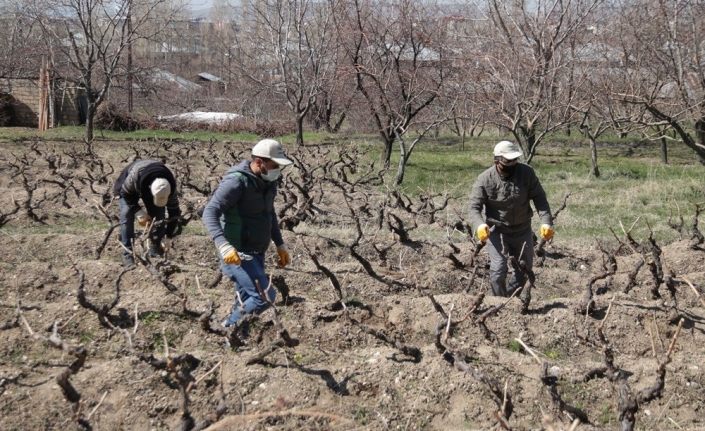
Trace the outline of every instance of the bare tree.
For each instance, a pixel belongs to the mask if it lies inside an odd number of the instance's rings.
[[[619,30],[625,59],[622,70],[631,83],[631,87],[620,95],[625,102],[642,106],[649,115],[640,120],[640,124],[657,130],[656,140],[668,136],[666,132],[671,128],[679,140],[696,154],[701,164],[705,164],[705,60],[702,42],[705,35],[705,10],[700,0],[686,0],[677,2],[659,1],[623,1],[622,10],[615,25]],[[689,127],[694,123],[694,130]]]
[[[451,132],[461,137],[461,148],[464,148],[466,137],[481,136],[487,121],[487,113],[481,106],[477,104],[473,97],[473,90],[460,84],[452,86],[446,93],[454,92],[456,96],[461,96],[453,106],[450,127]],[[467,77],[473,76],[468,74]]]
[[[417,2],[405,1],[390,4],[368,0],[357,0],[353,2],[341,2],[336,4],[336,27],[343,42],[345,55],[356,81],[357,87],[364,97],[375,127],[382,139],[384,147],[382,157],[385,168],[389,168],[392,150],[395,141],[411,129],[414,121],[432,105],[439,95],[449,72],[445,56],[442,28],[438,24],[434,10]]]
[[[527,162],[531,162],[541,142],[552,132],[565,127],[573,121],[575,112],[569,108],[576,94],[570,53],[571,41],[583,31],[586,21],[602,0],[539,0],[535,2],[488,0],[488,9],[491,25],[479,29],[481,38],[486,46],[485,53],[482,57],[483,72],[479,80],[483,81],[481,102],[492,112],[497,112],[493,124],[510,132],[524,151]]]
[[[39,71],[39,58],[48,54],[41,39],[41,32],[35,22],[27,18],[24,14],[24,6],[20,4],[5,4],[0,11],[2,15],[0,19],[4,31],[0,32],[0,77],[10,78],[17,77],[36,76]]]
[[[600,50],[602,54],[598,55],[597,61],[599,65],[593,65],[587,69],[588,73],[581,77],[582,84],[578,86],[573,108],[581,117],[577,127],[589,141],[591,164],[590,175],[596,177],[600,176],[598,161],[598,139],[611,130],[626,134],[634,129],[638,120],[643,114],[643,109],[635,109],[634,105],[624,104],[616,94],[623,90],[626,84],[611,65],[609,59],[603,57],[603,53],[608,51],[605,45],[599,44],[594,46],[592,50]]]
[[[114,79],[120,70],[122,58],[130,44],[138,39],[150,36],[161,31],[168,19],[161,15],[159,20],[154,19],[154,12],[161,6],[167,4],[169,0],[33,0],[28,10],[29,16],[41,25],[55,61],[65,61],[76,78],[86,90],[86,115],[85,140],[90,143],[93,139],[94,119],[98,107],[105,101]],[[131,15],[131,21],[126,18]]]
[[[279,95],[295,117],[297,134],[297,145],[303,145],[304,120],[321,92],[321,83],[334,71],[334,47],[336,40],[333,34],[333,23],[329,8],[326,4],[307,0],[270,0],[248,2],[247,7],[245,31],[238,42],[237,51],[240,57],[234,66],[240,69],[248,81],[263,91]]]
[[[341,65],[342,61],[338,52],[334,54],[335,62],[335,70],[325,79],[321,81],[320,91],[316,98],[309,114],[309,118],[315,129],[319,129],[323,126],[328,133],[335,133],[339,132],[345,120],[347,119],[350,108],[357,98],[359,94],[356,89],[354,81]]]
[[[597,141],[604,133],[608,131],[613,123],[608,116],[611,114],[609,107],[601,106],[592,99],[582,113],[582,120],[580,123],[579,128],[588,139],[590,144],[590,152],[591,164],[590,175],[596,177],[600,177],[600,172],[598,164]]]

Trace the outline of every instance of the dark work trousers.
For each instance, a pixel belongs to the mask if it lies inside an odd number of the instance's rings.
[[[133,242],[135,234],[134,229],[135,214],[138,210],[140,206],[132,206],[128,204],[127,200],[121,197],[119,202],[120,241],[126,248],[122,250],[124,255],[131,255]],[[162,238],[164,237],[166,230],[164,223],[160,223],[158,227],[152,229],[150,236],[150,241],[155,244],[160,244]],[[148,214],[153,218],[154,222],[164,220],[165,216],[165,207],[157,207],[157,214]]]
[[[508,297],[518,288],[524,284],[526,277],[520,271],[515,271],[507,283],[508,263],[506,255],[513,256],[520,262],[523,261],[528,269],[531,269],[533,264],[534,246],[532,232],[530,228],[524,231],[513,233],[500,233],[496,231],[491,232],[489,239],[489,246],[488,250],[490,259],[490,283],[494,295]]]

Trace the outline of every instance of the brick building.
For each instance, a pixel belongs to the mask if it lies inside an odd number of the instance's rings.
[[[35,77],[11,78],[0,77],[0,104],[8,105],[3,109],[5,119],[0,118],[5,126],[37,127],[41,94],[39,83],[39,79]],[[75,84],[61,79],[53,79],[50,83],[49,98],[51,106],[49,110],[49,127],[63,125],[75,125],[82,124],[85,119],[85,101],[84,91]]]

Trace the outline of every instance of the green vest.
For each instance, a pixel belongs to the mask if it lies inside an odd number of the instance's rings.
[[[251,252],[262,253],[266,251],[271,241],[272,217],[274,210],[274,202],[277,188],[275,183],[268,183],[250,176],[242,172],[237,171],[227,175],[231,177],[235,176],[244,188],[237,204],[224,212],[221,220],[225,238],[238,250],[246,253]]]

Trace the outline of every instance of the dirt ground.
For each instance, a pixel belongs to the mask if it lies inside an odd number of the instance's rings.
[[[259,429],[282,430],[315,429],[519,429],[619,429],[625,400],[634,400],[635,429],[705,429],[705,304],[701,296],[705,282],[705,250],[691,240],[688,219],[680,241],[660,245],[661,279],[655,299],[648,235],[635,235],[636,245],[607,240],[601,247],[578,247],[558,234],[536,266],[532,300],[523,314],[521,298],[480,297],[488,288],[486,250],[470,263],[475,245],[466,235],[465,202],[440,196],[408,196],[390,191],[379,183],[379,170],[366,164],[354,148],[326,146],[291,151],[297,165],[285,171],[277,206],[293,261],[286,269],[277,268],[271,248],[267,270],[285,280],[291,295],[252,321],[249,335],[239,347],[219,327],[234,301],[231,281],[220,280],[216,253],[197,214],[227,167],[248,154],[244,143],[147,142],[125,143],[5,142],[0,159],[0,430],[52,429]],[[176,174],[187,225],[165,257],[123,273],[116,230],[109,235],[105,249],[96,254],[118,211],[108,192],[120,169],[135,157],[164,159]],[[104,319],[78,302],[81,273],[86,300],[104,311]],[[66,371],[79,399],[62,390],[56,379]],[[628,293],[629,275],[643,256],[645,261]],[[85,362],[71,370],[80,345],[85,349]],[[646,393],[658,383],[662,374],[663,386],[649,400]],[[584,308],[586,288],[593,277],[591,302]],[[215,311],[205,325],[201,318],[211,302]],[[607,352],[613,357],[614,372],[605,371]],[[615,259],[617,269],[610,274],[609,255]]]

